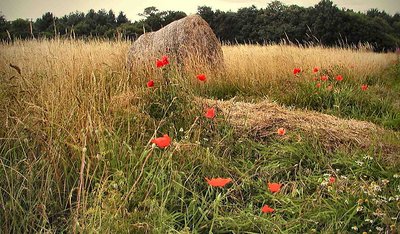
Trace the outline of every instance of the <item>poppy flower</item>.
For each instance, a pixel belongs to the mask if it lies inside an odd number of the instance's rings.
[[[267,205],[264,205],[261,209],[262,212],[265,213],[271,213],[275,211],[276,210],[272,208]]]
[[[154,82],[155,81],[151,80],[147,82],[147,87],[149,88],[154,86]]]
[[[231,182],[233,180],[230,178],[213,178],[211,179],[205,178],[208,184],[213,187],[223,187],[227,184]]]
[[[361,87],[362,90],[365,91],[368,89],[368,85],[367,84],[363,84]]]
[[[321,84],[322,83],[317,83],[316,86],[318,88],[320,88]]]
[[[165,56],[162,56],[161,60],[159,59],[156,60],[156,64],[157,68],[160,68],[164,66],[169,64],[168,57],[164,55]]]
[[[316,73],[320,70],[319,69],[318,67],[314,67],[313,70],[314,73]]]
[[[328,76],[324,75],[325,76],[321,76],[321,80],[323,81],[327,81],[328,80]]]
[[[200,74],[196,76],[198,80],[203,81],[207,80],[206,79],[206,78],[205,74]]]
[[[337,81],[342,81],[343,79],[342,75],[337,75],[336,78]]]
[[[318,79],[318,77],[314,77],[313,80],[313,81],[317,81]]]
[[[333,184],[336,180],[336,178],[331,176],[329,179],[329,184]]]
[[[164,55],[164,57],[163,55],[161,60],[164,66],[169,64],[169,62],[168,57]]]
[[[206,118],[213,119],[215,116],[215,108],[208,108],[206,111],[205,116]]]
[[[284,128],[280,128],[277,130],[277,134],[280,135],[285,135],[286,131]]]
[[[151,143],[153,143],[157,145],[158,147],[162,149],[167,147],[169,146],[171,142],[171,138],[166,134],[164,134],[163,137],[156,138],[151,140]]]
[[[294,68],[293,70],[293,74],[296,75],[301,72],[301,69],[299,68]]]
[[[334,86],[331,85],[327,86],[326,90],[327,89],[329,91],[330,91],[334,88],[332,87]]]
[[[268,187],[271,192],[274,193],[279,192],[281,187],[281,184],[277,183],[268,183]]]
[[[162,61],[157,59],[156,62],[157,69],[158,68],[160,68],[164,66],[163,62]]]

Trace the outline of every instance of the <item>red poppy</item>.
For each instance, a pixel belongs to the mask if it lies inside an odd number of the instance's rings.
[[[342,75],[337,75],[336,78],[337,81],[342,81],[343,79]]]
[[[198,80],[203,81],[207,80],[206,79],[206,75],[204,74],[200,74],[196,76]]]
[[[336,178],[331,176],[329,179],[329,183],[332,184],[336,181]]]
[[[294,68],[293,70],[293,74],[296,75],[301,72],[301,69],[299,68]]]
[[[206,118],[213,119],[215,116],[215,108],[208,108],[206,111],[205,116]]]
[[[167,147],[169,146],[171,142],[171,138],[166,134],[164,134],[163,137],[156,138],[151,140],[151,143],[153,143],[157,145],[158,147],[162,149]]]
[[[156,60],[156,64],[157,68],[159,68],[169,64],[168,57],[164,55],[165,56],[162,56],[161,60],[159,59]]]
[[[156,62],[157,69],[158,68],[165,66],[164,65],[162,61],[157,59]]]
[[[328,76],[324,75],[322,76],[321,77],[322,82],[323,81],[327,81],[328,80]]]
[[[314,73],[316,73],[320,70],[319,69],[318,67],[314,67],[313,70]]]
[[[154,82],[155,81],[151,80],[147,82],[147,87],[149,87],[149,88],[154,86]]]
[[[368,85],[367,84],[363,84],[361,87],[362,90],[365,91],[368,89]]]
[[[169,62],[168,57],[164,55],[164,57],[163,55],[161,60],[164,66],[169,64]]]
[[[281,184],[277,183],[268,183],[268,187],[271,192],[274,193],[279,192],[281,187]]]
[[[265,213],[271,213],[275,211],[276,210],[272,208],[267,205],[264,205],[261,209],[262,212]]]
[[[230,178],[213,178],[211,179],[205,178],[208,184],[213,187],[223,187],[227,184],[231,182],[233,180]]]
[[[277,134],[280,135],[285,135],[286,131],[284,128],[280,128],[277,130]]]
[[[317,77],[314,77],[313,80],[316,81],[320,78]]]
[[[318,88],[320,88],[321,84],[322,83],[317,83],[316,86]]]
[[[326,89],[329,91],[331,91],[333,89],[333,85],[329,85],[329,87],[328,85]]]

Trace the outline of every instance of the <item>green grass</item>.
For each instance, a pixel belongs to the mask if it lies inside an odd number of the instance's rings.
[[[224,116],[218,115],[214,120],[204,119],[202,107],[192,102],[195,96],[226,98],[235,97],[259,99],[267,96],[285,105],[315,110],[337,116],[372,121],[397,133],[400,127],[398,103],[400,84],[400,64],[396,64],[379,77],[371,77],[365,81],[370,87],[366,92],[360,91],[360,82],[349,80],[334,85],[336,90],[317,89],[314,82],[293,82],[290,91],[283,88],[271,89],[266,86],[249,91],[242,87],[229,86],[225,88],[204,84],[193,87],[179,82],[181,78],[172,74],[169,81],[161,84],[155,89],[137,87],[135,94],[140,101],[134,111],[118,111],[114,113],[112,126],[104,126],[92,132],[82,130],[85,147],[73,143],[68,131],[63,131],[54,123],[45,126],[41,133],[32,133],[36,125],[28,126],[19,125],[16,119],[13,125],[17,137],[9,138],[4,130],[0,130],[0,229],[6,233],[53,232],[113,233],[336,233],[372,232],[399,231],[400,173],[399,152],[394,152],[390,159],[376,144],[365,150],[348,146],[328,151],[318,139],[296,130],[283,137],[275,136],[260,140],[240,135]],[[149,143],[150,139],[167,133],[173,140],[172,146],[160,150]],[[205,177],[231,177],[233,182],[222,188],[212,188],[206,182]],[[9,85],[1,84],[0,94],[8,100],[2,104],[7,110],[16,111]],[[267,182],[277,182],[283,185],[282,190],[274,195],[268,191]],[[82,158],[85,162],[83,172],[82,193],[79,201],[77,193],[80,183],[79,175]],[[261,207],[266,204],[274,208],[276,212],[269,214],[262,214]],[[330,176],[337,178],[333,184],[327,183]],[[106,113],[109,107],[105,106],[98,109]]]

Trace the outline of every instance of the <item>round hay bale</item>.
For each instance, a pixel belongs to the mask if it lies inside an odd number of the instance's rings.
[[[202,19],[199,15],[191,15],[171,23],[156,32],[152,32],[146,33],[141,36],[133,43],[128,56],[128,65],[133,69],[142,65],[150,65],[154,66],[157,59],[166,54],[170,59],[170,61],[175,63],[181,67],[189,68],[204,67],[211,70],[221,70],[224,66],[221,44],[206,21]]]

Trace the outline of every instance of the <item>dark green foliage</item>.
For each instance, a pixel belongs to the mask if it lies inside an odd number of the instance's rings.
[[[321,44],[330,46],[341,45],[357,45],[361,43],[368,43],[373,46],[376,51],[384,51],[393,50],[400,46],[400,16],[398,12],[392,16],[383,11],[376,9],[370,9],[366,14],[346,9],[339,9],[331,0],[322,0],[313,7],[306,8],[295,5],[285,5],[281,2],[275,0],[268,4],[266,8],[259,9],[254,6],[242,8],[235,12],[226,12],[219,10],[213,11],[209,6],[199,6],[197,11],[210,25],[220,40],[230,43],[254,43],[279,42],[283,41],[302,44]],[[48,12],[34,22],[34,37],[54,37],[54,23],[56,27],[58,36],[95,37],[115,38],[121,36],[131,39],[135,39],[146,31],[155,31],[176,20],[187,16],[183,11],[159,11],[154,5],[144,9],[143,13],[139,14],[143,19],[131,23],[122,11],[116,17],[113,11],[100,10],[96,12],[92,9],[86,14],[79,12],[71,13],[60,18],[54,17],[52,13]],[[0,39],[7,39],[6,29],[15,38],[30,39],[29,21],[20,19],[8,23],[3,16],[0,20]]]

